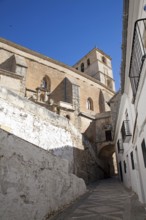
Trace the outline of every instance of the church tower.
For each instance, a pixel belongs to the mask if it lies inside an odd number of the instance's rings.
[[[115,91],[115,84],[113,79],[113,75],[111,61],[111,57],[107,55],[102,51],[96,48],[94,48],[86,55],[76,63],[73,67],[82,72],[94,78],[100,82],[104,85],[110,90]]]

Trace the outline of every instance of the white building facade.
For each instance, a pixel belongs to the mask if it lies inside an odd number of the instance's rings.
[[[122,53],[121,76],[121,99],[114,137],[116,149],[117,158],[119,173],[120,178],[126,187],[130,188],[138,195],[139,199],[142,203],[146,203],[146,0],[124,0],[123,25],[123,36]]]

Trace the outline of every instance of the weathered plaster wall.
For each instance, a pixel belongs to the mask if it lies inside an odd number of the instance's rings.
[[[56,148],[60,148],[66,146],[75,146],[82,149],[84,148],[81,145],[82,138],[80,133],[72,126],[66,118],[49,111],[45,108],[41,107],[38,105],[9,91],[4,88],[0,88],[0,124],[3,129],[5,129],[19,137],[20,137],[30,142],[47,150]]]
[[[0,129],[0,220],[45,220],[46,216],[68,204],[79,196],[83,194],[86,190],[85,184],[83,180],[68,172],[68,160],[63,160],[51,154],[47,151],[25,141],[11,134]]]
[[[93,157],[88,150],[85,150],[86,147],[83,142],[81,133],[73,126],[67,118],[58,115],[36,104],[9,91],[4,88],[0,88],[0,127],[5,130],[39,147],[52,152],[57,156],[69,160],[69,170],[74,173],[88,182],[92,179],[94,179],[90,176],[95,176],[94,180],[95,180],[101,177],[101,172],[98,168],[95,161]],[[94,162],[94,169],[91,169],[91,166]]]
[[[47,110],[47,109],[35,104],[30,101],[15,94],[9,91],[4,88],[0,88],[0,127],[5,130],[25,140],[42,148],[47,150],[51,150],[55,155],[68,159],[69,163],[70,169],[73,173],[74,167],[74,161],[73,148],[75,147],[80,150],[84,150],[84,146],[82,144],[82,135],[77,131],[73,125],[69,123],[69,120],[65,118]]]

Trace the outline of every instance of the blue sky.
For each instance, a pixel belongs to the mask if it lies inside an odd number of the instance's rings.
[[[96,46],[112,57],[112,63],[114,76],[116,84],[116,89],[118,90],[120,86],[120,76],[122,29],[122,0],[105,0],[107,1],[99,0],[0,0],[0,36],[21,45],[64,63],[72,66],[74,64],[87,53]]]

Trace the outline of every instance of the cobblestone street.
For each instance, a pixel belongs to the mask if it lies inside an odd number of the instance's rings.
[[[70,206],[62,212],[59,213],[55,216],[48,219],[50,220],[146,220],[146,210],[144,206],[139,202],[137,197],[134,193],[129,190],[125,189],[121,183],[115,178],[111,179],[108,179],[100,181],[89,188],[89,192]]]

